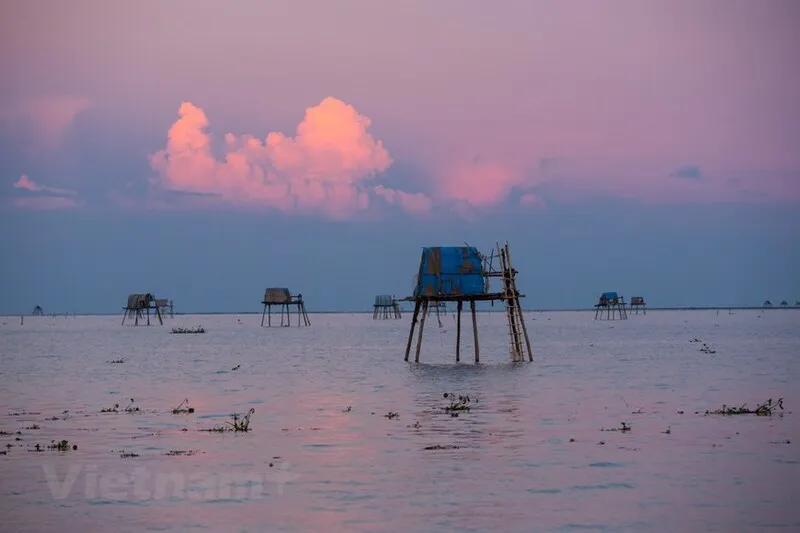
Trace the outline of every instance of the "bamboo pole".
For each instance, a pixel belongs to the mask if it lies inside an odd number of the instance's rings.
[[[416,349],[415,359],[415,363],[419,362],[424,326],[426,318],[428,311],[428,301],[424,300],[422,304],[423,308],[422,316],[420,320],[420,324]]]
[[[463,301],[459,300],[457,303],[457,328],[456,351],[456,362],[460,362],[460,354],[461,332],[461,320],[463,304]]]
[[[479,353],[478,331],[477,328],[476,305],[475,300],[470,300],[470,304],[472,317],[473,331],[474,343],[475,359],[475,363],[479,363],[480,358]]]
[[[409,358],[413,336],[420,308],[420,301],[416,299],[413,314],[410,329],[408,337],[404,360],[407,362]]]

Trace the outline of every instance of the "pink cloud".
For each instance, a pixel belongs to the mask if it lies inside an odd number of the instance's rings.
[[[153,183],[157,188],[216,195],[220,200],[231,204],[270,207],[284,212],[311,211],[322,213],[333,218],[347,218],[368,208],[372,199],[378,197],[415,213],[430,207],[429,199],[420,194],[411,194],[370,183],[394,163],[387,149],[367,131],[371,123],[370,119],[358,113],[354,107],[332,97],[327,97],[319,104],[308,109],[293,138],[277,132],[269,133],[263,141],[250,135],[237,136],[229,132],[225,137],[224,156],[218,159],[213,153],[211,136],[206,131],[209,121],[201,108],[187,102],[181,103],[178,120],[169,128],[167,146],[150,157],[151,167],[158,173]]]
[[[27,175],[23,174],[13,185],[14,188],[22,189],[34,192],[44,192],[64,196],[77,196],[76,192],[72,190],[58,188],[40,185],[29,178]]]
[[[514,188],[526,185],[529,180],[520,167],[501,161],[485,161],[480,158],[476,158],[470,161],[461,161],[440,165],[440,169],[435,175],[435,181],[433,185],[437,199],[443,201],[463,202],[475,208],[489,208],[505,202]]]
[[[3,109],[0,113],[0,118],[8,119],[22,118],[30,124],[42,145],[48,149],[54,149],[59,146],[65,132],[79,114],[89,108],[91,104],[88,99],[67,95],[58,95],[54,96],[39,96],[27,98],[17,105]]]
[[[33,193],[25,196],[17,197],[12,199],[12,203],[17,207],[35,209],[48,209],[71,208],[78,207],[83,205],[75,191],[38,184],[27,176],[23,174],[17,181],[12,184],[13,188]]]
[[[544,201],[538,196],[532,193],[524,193],[520,198],[519,202],[521,206],[532,208],[540,207],[544,207],[545,205]]]

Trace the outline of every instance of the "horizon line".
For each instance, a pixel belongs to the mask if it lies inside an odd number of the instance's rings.
[[[782,306],[778,305],[769,307],[759,306],[686,306],[664,307],[646,307],[644,311],[687,311],[740,310],[784,310],[791,309],[800,310],[800,306],[794,305]],[[47,313],[40,315],[29,313],[0,313],[0,317],[34,316],[49,317],[56,317],[64,315],[70,316],[120,316],[120,312],[69,312]],[[175,312],[173,316],[216,315],[260,315],[263,311],[193,311],[189,312]],[[522,309],[526,313],[575,312],[592,312],[597,310],[593,307],[567,308],[546,308]],[[374,310],[346,310],[344,311],[307,311],[307,314],[372,314]],[[504,308],[494,310],[477,310],[478,313],[505,313]],[[170,318],[168,313],[162,313],[162,318]],[[446,314],[455,314],[455,310],[448,310]],[[404,313],[414,312],[409,310]]]

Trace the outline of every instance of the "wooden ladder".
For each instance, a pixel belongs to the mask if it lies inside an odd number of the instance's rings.
[[[505,306],[509,331],[509,348],[512,361],[517,362],[524,361],[522,341],[523,334],[528,348],[529,358],[532,362],[532,356],[528,337],[522,316],[522,312],[518,297],[519,293],[516,287],[515,278],[515,272],[511,264],[509,246],[507,242],[503,248],[497,244],[503,285],[503,301]]]

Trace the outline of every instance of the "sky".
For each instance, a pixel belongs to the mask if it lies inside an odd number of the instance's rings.
[[[800,36],[800,4],[794,0],[597,0],[437,0],[375,1],[275,0],[136,2],[9,0],[0,5],[0,241],[1,313],[22,314],[40,304],[47,312],[120,313],[129,293],[150,292],[174,300],[178,312],[258,311],[265,287],[287,287],[304,295],[309,311],[368,311],[376,294],[411,295],[422,247],[472,245],[486,252],[509,240],[525,309],[590,307],[604,290],[645,297],[650,306],[731,306],[800,301]]]

